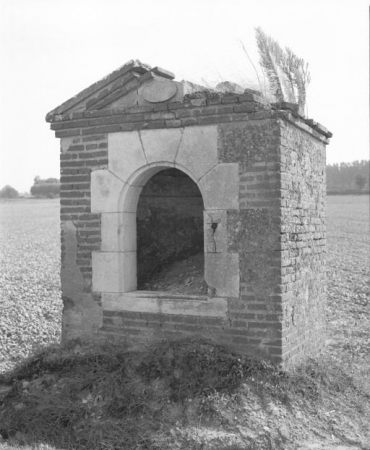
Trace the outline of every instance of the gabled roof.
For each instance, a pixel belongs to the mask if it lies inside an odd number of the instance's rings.
[[[261,97],[261,93],[252,89],[245,89],[231,82],[220,83],[214,90],[183,80],[179,82],[173,81],[175,77],[173,73],[159,67],[154,68],[137,60],[131,60],[107,76],[93,84],[51,111],[46,116],[46,121],[52,123],[51,128],[59,131],[59,138],[63,132],[72,137],[70,128],[92,126],[88,118],[93,116],[107,118],[106,123],[101,119],[101,125],[116,127],[124,114],[139,114],[144,111],[162,111],[167,110],[171,112],[183,108],[188,110],[185,115],[180,112],[172,114],[177,127],[181,116],[187,125],[200,123],[195,116],[201,114],[200,110],[193,117],[190,108],[204,108],[203,123],[213,123],[225,121],[230,121],[230,114],[247,113],[258,113],[261,109],[275,111],[281,115],[286,109],[289,115],[284,117],[288,120],[297,120],[329,139],[333,134],[320,124],[299,114],[298,105],[288,102],[268,103]],[[157,117],[143,118],[142,127],[148,127],[147,119],[154,120],[155,127],[164,127],[161,121]],[[117,116],[113,121],[108,116],[113,113]],[[160,103],[168,103],[167,107],[163,107]],[[219,104],[223,105],[218,109]]]
[[[172,80],[176,77],[173,73],[159,67],[150,68],[152,67],[137,60],[132,60],[127,63],[97,82],[93,84],[48,113],[46,117],[46,122],[53,122],[56,117],[68,113],[82,112],[106,108],[113,104],[123,97],[138,89],[141,85],[154,79],[161,80]]]

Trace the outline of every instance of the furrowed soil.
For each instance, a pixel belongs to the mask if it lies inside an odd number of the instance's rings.
[[[0,286],[1,290],[0,353],[0,421],[0,448],[6,450],[129,449],[165,449],[292,450],[325,449],[329,450],[370,449],[370,395],[369,196],[328,196],[327,242],[328,266],[327,344],[322,356],[287,374],[265,362],[233,354],[210,341],[191,339],[159,344],[139,352],[107,344],[92,348],[77,342],[63,348],[49,346],[58,342],[60,335],[61,306],[59,280],[59,202],[55,200],[0,202]],[[202,288],[201,256],[166,268],[169,277],[157,274],[154,289],[192,289],[195,293]],[[43,347],[44,351],[26,360],[26,356]]]

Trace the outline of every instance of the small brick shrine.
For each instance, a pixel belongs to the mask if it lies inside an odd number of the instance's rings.
[[[325,223],[325,152],[331,133],[323,126],[299,115],[296,105],[288,103],[266,104],[258,92],[247,89],[243,94],[214,92],[185,81],[177,82],[171,72],[135,61],[131,61],[48,113],[46,119],[61,142],[61,239],[62,259],[61,276],[63,305],[63,340],[79,337],[95,339],[105,335],[115,339],[125,337],[137,342],[195,334],[206,336],[244,353],[258,354],[286,367],[293,366],[319,351],[325,340]],[[137,289],[137,207],[142,191],[151,179],[162,172],[174,169],[186,177],[197,188],[196,223],[203,218],[204,256],[204,276],[208,290],[202,295],[185,295]],[[186,192],[194,191],[190,184]]]

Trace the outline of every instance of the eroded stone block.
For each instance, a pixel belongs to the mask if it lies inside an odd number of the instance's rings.
[[[203,195],[205,210],[218,209],[224,210],[229,209],[238,209],[239,203],[239,184],[238,163],[232,163],[230,164],[218,164],[200,180],[199,185]]]
[[[182,137],[183,129],[159,129],[157,130],[142,130],[140,133],[145,153],[148,163],[164,161],[174,162]]]
[[[110,171],[103,169],[105,170],[98,170],[91,172],[91,210],[93,213],[110,212],[116,212],[120,210],[119,203],[120,195],[124,186],[124,182],[112,173]]]
[[[208,285],[211,289],[215,289],[215,295],[225,297],[239,297],[239,254],[221,253],[207,253],[205,256],[205,279]]]
[[[72,221],[62,222],[62,230],[65,249],[65,253],[61,270],[61,286],[63,294],[64,307],[63,312],[63,320],[62,339],[70,339],[75,336],[88,336],[102,326],[102,311],[95,301],[90,293],[84,292],[85,282],[80,267],[76,264],[78,243],[77,242],[76,229]]]
[[[136,130],[132,132],[128,132],[110,133],[108,137],[108,157],[109,161],[108,165],[108,169],[118,177],[125,182],[127,181],[131,174],[135,172],[139,168],[147,163],[140,138],[139,134]]]
[[[228,304],[226,299],[222,298],[203,299],[187,298],[182,298],[181,295],[167,296],[163,293],[149,293],[145,291],[136,291],[120,295],[114,294],[103,294],[102,299],[103,308],[106,310],[117,311],[129,311],[144,312],[159,314],[181,315],[190,316],[223,317],[227,318],[227,312]]]
[[[136,251],[130,252],[92,252],[92,287],[95,292],[109,292],[113,293],[124,292],[128,292],[136,289],[137,280],[136,273]]]
[[[204,251],[207,253],[219,253],[227,251],[227,212],[218,210],[213,211],[209,210],[204,212]]]
[[[215,125],[208,126],[185,128],[180,146],[174,163],[181,165],[187,168],[198,180],[212,168],[217,164],[217,126]]]
[[[130,251],[136,251],[136,213],[103,213],[101,219],[101,250],[114,252],[117,251],[121,252]]]

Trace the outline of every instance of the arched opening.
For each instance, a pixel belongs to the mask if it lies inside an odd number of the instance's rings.
[[[138,290],[161,291],[177,294],[200,295],[205,295],[207,291],[204,279],[204,244],[203,215],[204,207],[201,193],[197,185],[188,175],[178,169],[168,168],[160,171],[150,178],[143,188],[139,198],[136,217],[137,225],[137,270]]]

